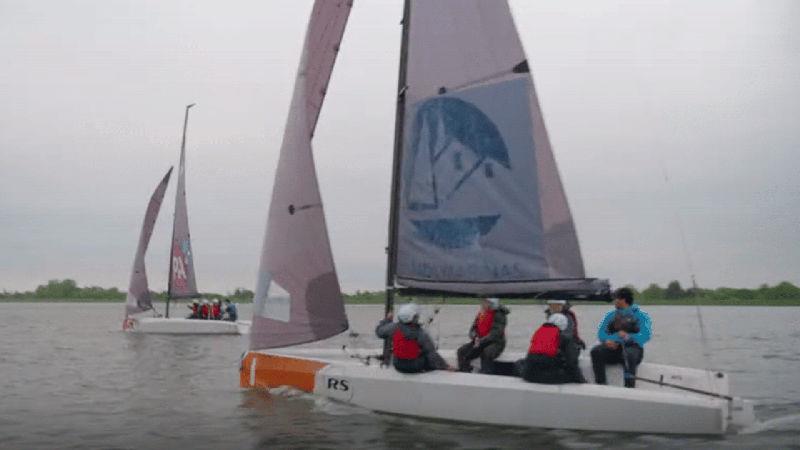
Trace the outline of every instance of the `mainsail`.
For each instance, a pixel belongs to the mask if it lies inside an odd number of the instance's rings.
[[[555,292],[589,296],[608,289],[605,281],[586,279],[577,236],[542,117],[528,64],[507,1],[463,0],[411,1],[407,4],[405,40],[405,90],[401,114],[402,127],[396,197],[393,215],[395,235],[390,237],[390,267],[395,266],[394,283],[417,290],[477,295],[536,295]]]
[[[126,316],[152,309],[152,300],[148,285],[145,264],[145,255],[169,180],[173,169],[170,168],[158,185],[150,198],[143,222],[135,257],[126,300]]]
[[[182,141],[176,194],[174,218],[170,257],[168,296],[172,298],[181,298],[194,297],[198,295],[196,284],[192,250],[189,230],[185,186],[185,160],[186,134],[189,110],[195,104],[191,104],[186,107]]]
[[[326,338],[346,330],[348,325],[331,251],[312,153],[311,140],[351,7],[352,1],[317,0],[312,9],[277,167],[254,299],[254,312],[250,338],[250,348],[259,349],[302,343]]]

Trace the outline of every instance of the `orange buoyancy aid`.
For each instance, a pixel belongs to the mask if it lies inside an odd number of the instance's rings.
[[[478,337],[482,338],[488,335],[490,332],[493,324],[496,311],[494,310],[488,310],[486,311],[481,311],[477,316],[475,320],[476,322],[476,330]]]
[[[410,339],[405,336],[400,328],[398,326],[393,335],[393,353],[396,359],[410,360],[418,358],[421,354],[421,348],[416,339]]]
[[[560,331],[558,327],[552,324],[545,324],[536,330],[531,339],[531,344],[528,351],[529,354],[537,354],[549,357],[554,357],[558,354],[560,343]]]

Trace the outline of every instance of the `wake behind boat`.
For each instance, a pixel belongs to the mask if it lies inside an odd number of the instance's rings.
[[[474,0],[406,0],[404,8],[387,253],[386,312],[392,312],[396,295],[413,295],[610,300],[609,281],[586,276],[573,221],[549,141],[530,72],[507,2]],[[239,384],[246,388],[290,387],[377,411],[428,418],[514,426],[659,433],[716,434],[753,423],[752,404],[731,395],[727,374],[644,362],[640,367],[637,380],[650,380],[633,388],[622,388],[621,374],[610,371],[610,385],[582,384],[549,385],[526,382],[518,377],[437,371],[405,375],[388,366],[393,351],[388,338],[383,349],[352,353],[292,347],[331,337],[349,328],[331,252],[310,143],[353,2],[316,0],[312,10],[279,159],[258,275],[249,352],[242,361]],[[502,355],[508,364],[519,355]]]

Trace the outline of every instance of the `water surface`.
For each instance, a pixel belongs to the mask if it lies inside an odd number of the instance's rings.
[[[664,448],[753,447],[783,448],[800,446],[800,371],[800,308],[702,307],[705,342],[701,339],[695,307],[655,306],[645,308],[654,320],[654,340],[646,347],[646,360],[726,371],[731,374],[734,393],[757,401],[756,414],[765,424],[762,431],[717,437],[674,436],[525,429],[430,421],[375,413],[306,395],[275,395],[238,388],[238,366],[247,338],[232,336],[164,336],[121,333],[122,304],[0,303],[0,393],[0,448],[289,448],[533,448],[660,447]],[[346,333],[316,345],[330,348],[376,346],[371,333],[383,307],[377,306],[350,306],[347,311],[355,338]],[[461,345],[476,307],[471,306],[444,306],[429,329],[444,349]],[[542,306],[513,306],[508,331],[510,349],[525,350],[533,327],[543,320]],[[596,325],[608,306],[576,306],[584,339],[592,341]],[[249,305],[240,306],[242,317],[250,317]]]

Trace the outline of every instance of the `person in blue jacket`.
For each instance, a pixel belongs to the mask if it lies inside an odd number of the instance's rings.
[[[634,304],[633,294],[630,288],[619,288],[613,293],[615,309],[606,314],[598,329],[598,338],[600,343],[591,350],[591,358],[596,384],[606,384],[606,375],[605,366],[609,364],[623,364],[624,383],[625,387],[634,388],[636,379],[636,370],[643,358],[645,344],[651,339],[651,320],[648,314],[641,310],[638,305]]]

